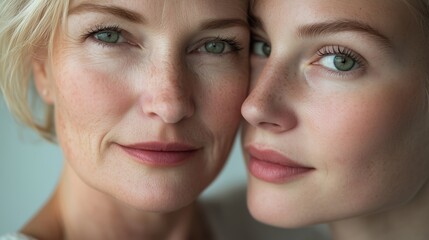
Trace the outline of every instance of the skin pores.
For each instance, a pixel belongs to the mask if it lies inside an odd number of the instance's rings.
[[[252,79],[249,95],[242,107],[242,114],[248,122],[243,131],[243,145],[247,164],[249,169],[248,203],[252,216],[266,223],[284,227],[293,227],[360,216],[383,217],[387,209],[393,212],[428,201],[429,153],[428,103],[426,91],[428,62],[426,40],[416,18],[403,2],[388,0],[371,1],[307,0],[257,0],[254,6],[254,14],[257,20],[253,32]]]
[[[248,76],[248,54],[247,1],[203,1],[108,1],[101,3],[89,1],[72,1],[65,29],[61,29],[55,41],[53,57],[44,62],[35,62],[37,89],[48,89],[49,95],[44,97],[45,101],[54,105],[57,135],[67,161],[67,167],[87,185],[142,210],[155,211],[172,211],[190,204],[215,177],[223,166],[233,141],[240,119],[240,108],[247,92]],[[162,151],[179,152],[166,154],[164,159]]]

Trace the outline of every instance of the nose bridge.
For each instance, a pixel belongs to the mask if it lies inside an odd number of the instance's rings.
[[[258,103],[273,105],[274,102],[279,101],[287,97],[286,93],[288,92],[288,85],[292,85],[288,81],[290,80],[288,71],[284,68],[280,66],[283,64],[275,63],[267,63],[260,75],[256,81],[253,88],[249,94],[256,99],[254,100],[260,102]]]
[[[152,65],[151,77],[159,88],[156,90],[161,92],[165,91],[172,97],[183,95],[183,86],[187,83],[184,74],[185,70],[180,61],[173,53],[166,53],[159,56],[159,60],[155,60]],[[159,95],[155,92],[154,94]]]
[[[165,48],[152,56],[148,83],[150,84],[145,94],[150,95],[144,97],[143,108],[143,112],[149,116],[159,118],[166,123],[176,123],[183,119],[191,116],[194,112],[195,107],[192,98],[192,77],[186,73],[188,72],[186,65],[182,60],[179,52],[171,48]]]
[[[245,119],[251,124],[271,131],[280,132],[293,128],[298,122],[293,110],[293,93],[296,86],[296,77],[284,63],[274,62],[268,62],[254,84],[247,98],[242,107],[242,113]]]

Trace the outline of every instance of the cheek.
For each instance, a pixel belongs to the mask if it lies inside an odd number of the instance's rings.
[[[341,202],[347,205],[353,203],[358,210],[392,204],[396,201],[401,201],[411,195],[421,183],[422,176],[427,176],[414,167],[422,158],[414,153],[415,147],[407,143],[416,140],[421,143],[427,141],[420,138],[419,132],[425,127],[426,115],[424,107],[424,95],[419,86],[391,88],[385,86],[383,89],[365,90],[361,93],[341,95],[333,95],[326,99],[318,102],[320,104],[312,111],[317,113],[310,123],[315,137],[310,145],[314,156],[320,157],[319,166],[323,173],[321,177],[326,183],[325,194],[339,196],[347,200]],[[421,179],[414,178],[413,174],[418,174]]]
[[[308,124],[312,132],[317,136],[316,138],[323,147],[320,149],[328,149],[333,145],[340,147],[334,151],[340,153],[336,160],[338,164],[348,164],[356,158],[362,160],[361,158],[376,155],[381,151],[396,150],[396,145],[405,139],[407,135],[413,133],[412,125],[416,118],[423,118],[422,113],[425,111],[422,104],[422,98],[414,88],[407,90],[397,88],[389,89],[387,88],[370,91],[372,90],[365,89],[359,92],[333,94],[317,100],[315,105],[308,111],[310,115]],[[364,161],[357,161],[360,163],[366,162]],[[368,152],[367,156],[364,155]]]
[[[72,60],[64,64],[59,70],[56,78],[57,84],[57,100],[58,108],[71,120],[84,125],[79,127],[85,127],[84,124],[92,122],[100,125],[101,119],[108,120],[111,115],[118,114],[118,111],[125,111],[129,108],[127,106],[130,101],[130,96],[126,93],[128,88],[120,82],[125,82],[124,77],[120,71],[107,71],[108,67],[102,67],[89,65]]]
[[[336,145],[341,148],[334,151],[349,153],[347,154],[340,154],[340,157],[336,158],[337,164],[340,163],[348,164],[349,160],[359,152],[363,153],[377,146],[373,145],[389,140],[389,135],[393,134],[392,129],[396,124],[397,117],[391,106],[383,106],[384,102],[358,101],[351,99],[350,101],[342,99],[342,102],[329,103],[320,107],[324,111],[317,114],[317,118],[313,124],[313,128],[317,135],[319,135],[318,139],[323,143],[323,149],[329,149],[328,146]]]
[[[230,69],[221,71],[217,71],[217,74],[211,74],[209,78],[200,86],[198,97],[200,115],[202,119],[201,121],[211,133],[213,141],[212,155],[222,154],[223,155],[216,158],[221,159],[225,159],[233,142],[238,126],[241,121],[241,106],[247,94],[248,80],[248,72],[246,71],[247,67],[239,67],[240,71]]]
[[[209,99],[202,100],[206,103],[206,108],[201,110],[208,113],[204,115],[208,117],[207,122],[209,123],[216,129],[224,134],[230,131],[224,132],[226,130],[235,129],[241,118],[241,114],[240,112],[241,106],[246,96],[247,89],[245,84],[234,84],[236,83],[229,84],[227,83],[210,93],[213,96]],[[231,79],[233,81],[237,79]]]
[[[210,128],[216,129],[217,134],[225,134],[230,135],[230,132],[235,132],[237,126],[241,119],[241,106],[247,94],[249,81],[248,63],[241,58],[238,59],[234,58],[229,60],[224,60],[197,70],[197,89],[195,91],[197,98],[198,110],[201,111],[201,116],[204,117],[204,122],[211,126]]]
[[[56,83],[55,112],[58,137],[61,143],[66,143],[71,146],[63,146],[65,153],[76,153],[76,151],[66,151],[70,148],[74,148],[78,147],[87,153],[96,153],[99,145],[103,138],[120,119],[120,116],[126,113],[131,105],[131,94],[127,94],[127,87],[120,82],[124,77],[120,75],[121,71],[105,70],[110,68],[96,66],[82,62],[81,59],[63,58],[67,60],[57,67],[54,76]]]

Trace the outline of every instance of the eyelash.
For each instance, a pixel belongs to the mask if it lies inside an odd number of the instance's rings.
[[[340,46],[341,45],[335,45],[331,46],[326,46],[316,52],[319,57],[323,57],[333,55],[340,55],[351,58],[353,60],[361,67],[365,67],[365,61],[363,57],[354,51],[348,48]]]
[[[239,41],[234,37],[227,38],[218,36],[219,37],[213,38],[215,39],[210,39],[207,41],[205,41],[201,47],[205,44],[209,42],[224,42],[230,46],[231,48],[231,52],[238,52],[242,50],[243,50],[243,48]],[[222,53],[221,55],[223,55]]]
[[[112,31],[116,32],[121,35],[123,31],[124,30],[117,25],[106,26],[100,25],[95,25],[86,31],[81,37],[81,38],[83,41],[90,38],[96,43],[104,47],[112,47],[115,45],[119,45],[117,44],[111,44],[95,39],[94,35],[97,33],[105,31]]]
[[[113,47],[119,44],[111,44],[95,39],[94,35],[100,32],[107,31],[113,31],[119,33],[117,34],[122,34],[123,30],[122,28],[121,28],[117,25],[108,26],[98,25],[94,25],[96,26],[92,27],[85,32],[81,37],[83,41],[90,38],[96,43],[104,47]],[[237,41],[235,37],[227,38],[221,37],[219,36],[215,38],[204,43],[210,42],[214,42],[218,41],[220,42],[224,42],[230,46],[231,48],[231,52],[238,52],[242,50],[243,50],[243,48],[239,42],[240,41]]]

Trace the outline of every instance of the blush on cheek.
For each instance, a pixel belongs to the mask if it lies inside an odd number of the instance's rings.
[[[339,94],[317,99],[317,104],[313,105],[310,111],[311,117],[310,125],[320,141],[329,149],[334,145],[337,150],[343,152],[344,156],[338,159],[346,162],[356,158],[365,158],[381,152],[386,152],[393,151],[392,147],[402,141],[404,136],[409,129],[410,117],[415,115],[413,104],[415,104],[415,100],[411,100],[407,93],[399,89],[390,90],[368,91],[363,90],[356,93],[345,92],[344,94]]]
[[[312,138],[310,143],[312,156],[322,161],[320,168],[326,170],[326,176],[330,181],[329,185],[338,185],[337,193],[344,193],[344,198],[355,203],[356,211],[372,208],[376,209],[390,201],[389,204],[394,204],[394,195],[400,187],[396,182],[407,182],[404,172],[412,172],[410,161],[413,159],[409,157],[413,152],[406,142],[416,136],[417,129],[423,129],[422,124],[424,118],[423,97],[423,92],[413,88],[401,88],[389,89],[385,87],[374,92],[366,91],[367,95],[361,93],[354,95],[350,94],[337,96],[333,99],[316,101],[315,107],[311,111],[311,128]],[[347,208],[347,204],[343,207]]]
[[[120,72],[115,72],[109,71],[105,68],[95,67],[91,65],[85,66],[77,62],[71,62],[75,64],[70,64],[65,68],[66,70],[59,73],[59,77],[57,82],[58,100],[61,105],[62,110],[66,111],[71,119],[82,120],[82,118],[92,119],[92,121],[97,121],[113,114],[118,114],[126,110],[128,104],[126,96],[128,96],[127,91],[126,81]]]

